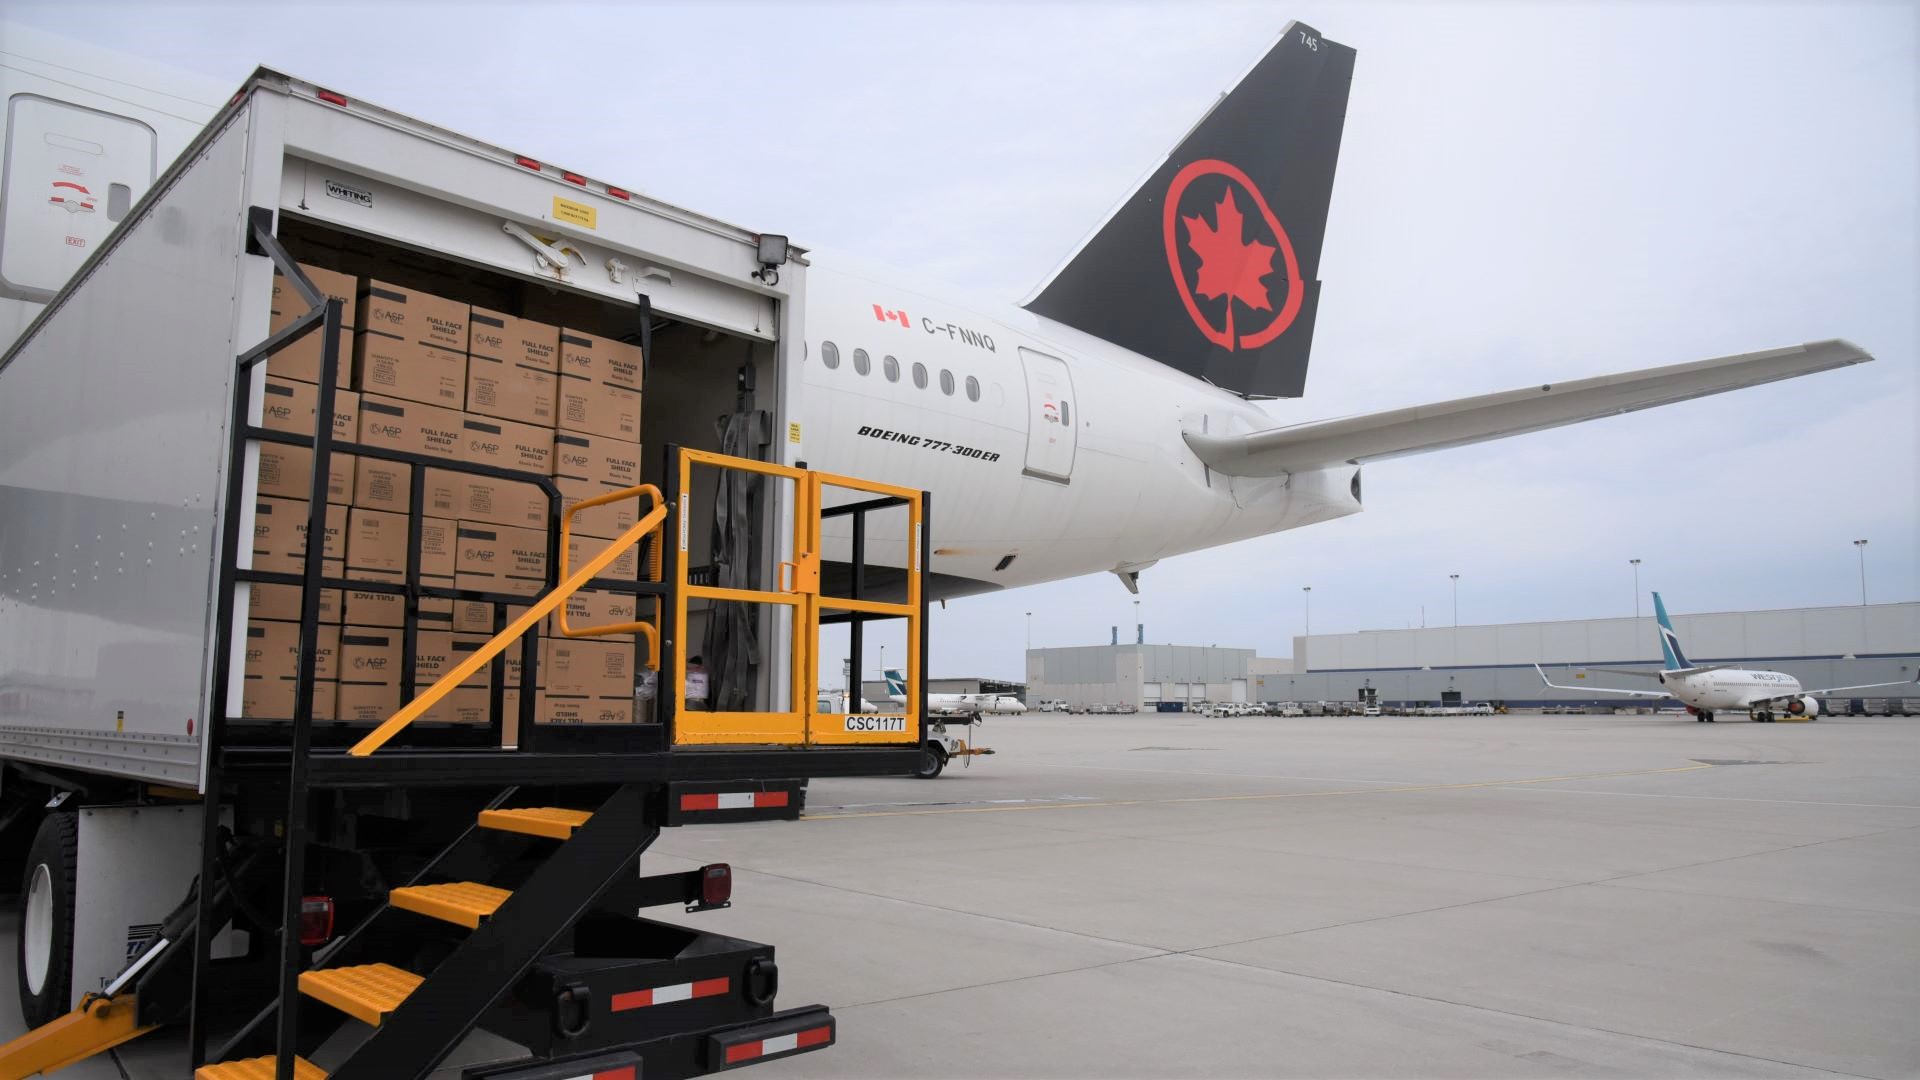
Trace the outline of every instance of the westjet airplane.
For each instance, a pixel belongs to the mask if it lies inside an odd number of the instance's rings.
[[[798,404],[810,466],[932,491],[937,544],[930,570],[930,595],[942,598],[1108,571],[1136,592],[1139,574],[1160,559],[1360,512],[1363,463],[1527,433],[1868,361],[1870,355],[1846,341],[1830,340],[1336,419],[1281,424],[1257,400],[1303,395],[1321,282],[1316,278],[1356,52],[1295,22],[1022,307],[969,306],[836,266],[826,255],[810,254],[805,316],[808,350]],[[845,574],[848,540],[827,533],[829,578]],[[899,567],[904,535],[868,548]]]
[[[927,697],[928,709],[936,713],[977,713],[985,715],[1018,715],[1027,711],[1024,705],[1016,696],[1001,694],[943,694],[929,693]],[[883,673],[887,685],[889,702],[904,706],[906,701],[904,678],[899,669],[885,669]]]
[[[1687,659],[1658,592],[1652,593],[1663,656],[1663,671],[1657,672],[1626,668],[1590,667],[1586,670],[1657,679],[1667,690],[1651,691],[1565,686],[1551,682],[1539,665],[1535,665],[1545,685],[1555,689],[1681,701],[1698,722],[1715,722],[1716,711],[1744,711],[1756,722],[1774,722],[1776,710],[1791,716],[1816,719],[1819,713],[1818,695],[1910,684],[1904,681],[1804,690],[1795,678],[1780,672],[1740,668],[1730,665],[1694,665]]]

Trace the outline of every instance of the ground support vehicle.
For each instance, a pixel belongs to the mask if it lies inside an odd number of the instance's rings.
[[[958,758],[969,766],[972,757],[995,754],[993,749],[970,744],[968,737],[970,730],[983,724],[983,716],[976,712],[959,714],[934,714],[927,716],[926,735],[918,761],[912,775],[920,779],[933,779],[941,775],[950,759]]]
[[[733,902],[727,866],[647,876],[642,858],[664,828],[797,817],[807,777],[908,772],[921,754],[930,508],[926,493],[811,471],[778,458],[802,348],[794,298],[805,268],[757,236],[265,70],[256,73],[0,361],[0,846],[25,865],[19,979],[31,1031],[0,1049],[0,1077],[53,1070],[175,1021],[185,1021],[197,1077],[425,1077],[474,1029],[495,1033],[521,1050],[464,1074],[489,1080],[696,1075],[831,1046],[836,1022],[823,1005],[777,1011],[774,949],[637,914],[674,904],[693,914]],[[646,355],[650,447],[642,478],[567,505],[549,475],[380,446],[319,421],[303,434],[265,424],[265,367],[286,350],[317,341],[310,416],[333,417],[348,357],[343,299],[322,295],[299,261],[322,256],[385,280],[422,281],[521,315],[628,336]],[[337,456],[389,463],[411,474],[404,566],[392,580],[355,577],[330,556],[328,499],[307,500],[302,551],[283,569],[262,568],[253,542],[264,448],[304,451],[308,492],[325,492]],[[406,661],[420,649],[422,614],[442,603],[474,605],[492,621],[466,659],[433,678],[402,661],[396,712],[366,723],[321,715],[322,611],[341,597],[399,598]],[[539,576],[513,588],[422,573],[425,472],[531,483],[547,498]],[[908,707],[885,721],[816,709],[822,625],[867,621],[906,620]],[[641,672],[609,707],[624,721],[553,723],[543,640],[635,635]],[[269,587],[292,591],[296,635],[287,720],[246,712],[249,608]],[[752,629],[757,661],[736,669],[737,700],[693,693],[691,657]],[[598,554],[569,557],[581,513],[624,503],[638,510]],[[566,602],[585,587],[633,598],[629,622],[573,625]],[[888,513],[904,519],[898,566],[868,559],[864,521]],[[486,705],[478,723],[436,719],[438,708],[476,680]],[[295,318],[269,332],[275,273],[300,300]],[[728,409],[750,436],[729,441],[710,424]],[[828,552],[829,524],[852,523],[853,544]],[[845,590],[820,572],[829,560],[851,567]],[[636,551],[643,570],[618,577],[609,568]],[[754,408],[756,382],[774,406]]]

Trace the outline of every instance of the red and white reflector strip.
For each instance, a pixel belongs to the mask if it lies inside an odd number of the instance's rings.
[[[730,978],[721,977],[616,994],[611,998],[611,1010],[617,1012],[701,998],[723,995],[729,992],[731,984]]]
[[[789,803],[790,793],[786,791],[762,791],[758,792],[688,793],[680,795],[680,811],[706,811],[786,807]]]
[[[635,1066],[628,1065],[565,1078],[561,1080],[638,1080],[638,1073]]]
[[[826,1045],[833,1039],[833,1027],[828,1024],[805,1029],[797,1032],[727,1046],[724,1051],[725,1063],[729,1065],[739,1064],[774,1055]]]

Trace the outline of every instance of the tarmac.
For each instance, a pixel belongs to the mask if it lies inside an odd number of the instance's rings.
[[[1839,717],[1801,724],[1697,723],[1671,716],[1510,716],[1431,719],[1031,715],[989,719],[978,740],[999,752],[935,779],[816,780],[802,822],[671,829],[647,857],[649,873],[726,860],[736,869],[732,909],[674,919],[777,946],[783,1006],[829,1003],[839,1021],[837,1046],[755,1068],[760,1077],[1244,1077],[1917,1076],[1920,1064],[1920,722]],[[60,1074],[77,1080],[184,1076],[181,1037],[166,1032]],[[15,1003],[0,1000],[0,1038],[19,1032]]]

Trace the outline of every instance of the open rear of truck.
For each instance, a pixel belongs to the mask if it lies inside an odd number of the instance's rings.
[[[806,260],[788,245],[272,72],[258,72],[0,362],[0,740],[14,824],[39,822],[27,860],[28,919],[22,1002],[41,1027],[0,1051],[0,1073],[67,1062],[184,1016],[199,1075],[424,1075],[479,1028],[515,1047],[468,1076],[692,1075],[829,1045],[834,1022],[820,1006],[776,1012],[773,949],[637,917],[641,907],[680,903],[691,913],[728,903],[729,870],[643,876],[639,856],[664,827],[798,817],[807,776],[906,773],[920,752],[929,510],[925,493],[806,470],[798,413]],[[605,381],[632,408],[634,475],[570,488],[565,470],[512,454],[513,422],[376,391],[361,342],[395,306],[424,296],[486,322],[558,327],[562,349],[636,358]],[[910,704],[888,722],[817,711],[821,625],[904,620]],[[904,601],[867,595],[858,541],[846,596],[821,592],[821,524],[839,516],[910,538]],[[630,646],[628,669],[594,672],[591,691],[561,682],[576,642]],[[277,676],[261,675],[261,612],[278,615],[290,660]],[[499,526],[495,484],[534,493],[530,520]],[[346,553],[379,525],[390,553],[380,570]],[[570,445],[564,417],[545,436],[557,457]],[[433,542],[443,524],[457,540],[458,565]],[[394,615],[356,628],[354,605]],[[436,509],[441,490],[459,492],[461,510]],[[281,498],[291,470],[309,498]]]

